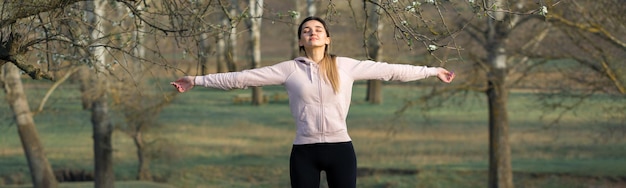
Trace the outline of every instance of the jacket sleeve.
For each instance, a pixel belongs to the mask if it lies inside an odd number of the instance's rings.
[[[286,61],[274,65],[253,69],[245,70],[238,72],[234,72],[210,74],[202,76],[196,76],[194,80],[195,85],[225,90],[238,89],[242,89],[253,86],[279,85],[284,83],[287,78],[293,71],[293,61]]]
[[[338,57],[337,60],[340,68],[353,77],[354,80],[373,80],[398,81],[407,82],[426,78],[432,76],[437,76],[439,68],[435,67],[419,66],[403,64],[391,64],[383,62],[378,62],[366,60],[362,61],[344,57]]]

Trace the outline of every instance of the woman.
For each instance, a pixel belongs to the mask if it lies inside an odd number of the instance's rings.
[[[329,54],[329,47],[331,40],[325,21],[317,17],[308,17],[301,22],[298,32],[300,50],[304,52],[304,56],[270,66],[237,72],[211,74],[203,76],[185,76],[171,83],[181,92],[187,91],[196,85],[227,90],[252,86],[279,85],[284,85],[288,93],[291,112],[295,120],[297,130],[290,157],[290,170],[291,186],[295,188],[310,187],[318,188],[320,181],[320,172],[325,170],[329,187],[349,188],[356,187],[356,157],[352,143],[347,131],[346,120],[351,99],[352,88],[354,81],[375,79],[384,80],[411,81],[436,76],[443,82],[448,83],[454,79],[455,75],[443,68],[381,63],[383,62],[362,61],[344,57],[338,57]]]

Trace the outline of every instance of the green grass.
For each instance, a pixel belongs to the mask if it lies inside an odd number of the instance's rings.
[[[249,90],[220,91],[212,89],[196,88],[190,92],[178,95],[170,106],[166,107],[158,118],[158,124],[151,128],[146,136],[162,149],[151,164],[153,176],[175,187],[289,187],[288,159],[295,130],[287,102],[271,103],[258,107],[232,104],[231,98],[238,93],[249,93]],[[438,107],[419,105],[406,112],[398,119],[393,114],[407,101],[427,91],[414,87],[385,86],[383,105],[372,105],[362,102],[365,87],[359,83],[354,90],[353,104],[348,118],[350,134],[354,142],[360,167],[375,169],[401,169],[418,172],[411,174],[376,173],[374,175],[359,177],[358,184],[363,187],[486,187],[488,162],[488,139],[486,98],[480,93],[469,93],[468,97],[451,96]],[[558,125],[549,125],[551,112],[537,106],[537,97],[530,93],[511,93],[509,103],[510,135],[515,184],[519,187],[575,187],[611,184],[617,183],[602,178],[626,177],[626,142],[617,134],[610,137],[604,136],[611,128],[623,126],[623,121],[600,118],[602,107],[624,104],[624,99],[598,95],[585,104],[585,108],[566,113]],[[81,109],[80,94],[77,88],[66,84],[51,97],[44,111],[34,117],[49,160],[55,169],[65,168],[92,170],[93,166],[90,114]],[[28,170],[15,125],[5,101],[0,101],[0,177],[13,177],[24,182],[29,182]],[[129,181],[135,177],[136,156],[132,141],[118,129],[113,136],[116,180]],[[27,90],[32,109],[37,106],[46,89],[46,82],[28,81]],[[281,86],[263,88],[266,93],[286,92]],[[113,121],[122,126],[122,119],[114,115]],[[69,187],[92,187],[87,183]]]
[[[122,182],[117,182],[113,185],[117,188],[175,188],[175,186],[170,185],[151,182],[139,181],[124,181]],[[81,188],[94,187],[94,186],[93,182],[76,182],[72,183],[63,183],[59,184],[59,188]],[[12,185],[10,186],[0,186],[0,187],[5,188],[31,188],[34,186],[30,185]]]

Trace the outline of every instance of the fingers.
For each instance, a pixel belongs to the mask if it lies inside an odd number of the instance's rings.
[[[453,71],[450,71],[448,72],[446,78],[447,76],[447,81],[448,83],[452,81],[454,79],[455,75]]]
[[[438,76],[440,80],[446,83],[450,83],[455,77],[456,76],[453,71],[449,71],[445,69],[441,68],[441,70]]]
[[[182,86],[175,82],[171,82],[170,84],[174,86],[177,90],[177,91],[181,93],[184,92],[185,92],[185,90]]]
[[[182,93],[183,92],[190,90],[193,86],[193,77],[189,76],[184,76],[174,81],[169,83],[174,86],[177,90],[177,91]]]

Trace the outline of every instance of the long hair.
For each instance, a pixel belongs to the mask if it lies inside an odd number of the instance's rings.
[[[336,55],[329,54],[330,44],[326,44],[325,47],[324,56],[320,63],[320,72],[325,72],[324,77],[327,82],[330,83],[333,89],[334,93],[338,93],[340,85],[339,80],[339,75],[338,70],[336,64]],[[314,20],[320,22],[323,26],[325,30],[327,37],[331,37],[329,31],[325,21],[318,17],[312,17],[312,16],[304,19],[300,24],[298,28],[298,39],[301,40],[302,28],[303,24],[309,21]],[[301,53],[303,51],[306,56],[306,52],[303,46],[298,47]]]

